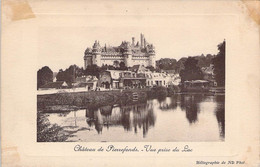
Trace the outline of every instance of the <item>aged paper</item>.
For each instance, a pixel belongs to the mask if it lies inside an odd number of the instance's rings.
[[[1,63],[1,120],[2,166],[150,166],[255,166],[259,166],[259,110],[260,104],[259,79],[260,73],[259,64],[260,60],[259,35],[259,15],[260,5],[259,1],[134,1],[84,1],[48,0],[44,1],[36,0],[6,0],[2,2]],[[37,142],[37,123],[38,113],[37,98],[39,94],[37,83],[37,71],[44,66],[49,66],[55,73],[74,64],[80,67],[85,67],[84,56],[85,49],[101,43],[102,47],[117,46],[124,40],[131,41],[131,36],[139,40],[139,33],[144,33],[150,50],[155,46],[156,60],[163,58],[170,58],[178,60],[183,57],[194,56],[204,54],[218,54],[217,46],[224,40],[226,48],[225,53],[225,92],[223,104],[225,110],[222,122],[218,120],[218,116],[207,113],[208,109],[221,103],[213,103],[215,98],[209,98],[201,104],[200,117],[189,117],[189,113],[181,112],[177,111],[168,117],[169,112],[158,112],[155,122],[145,119],[142,123],[148,122],[149,126],[142,124],[135,135],[128,135],[133,132],[122,122],[125,129],[111,126],[109,130],[104,125],[101,135],[96,124],[92,136],[78,134],[65,142]],[[87,125],[85,119],[72,119],[77,127],[83,122]],[[158,126],[168,124],[168,128],[156,130]],[[140,84],[140,79],[132,84]],[[71,111],[72,118],[77,116]],[[193,106],[186,104],[186,109]],[[188,121],[183,124],[182,119]],[[58,118],[68,117],[64,115]],[[161,122],[163,115],[165,120]]]

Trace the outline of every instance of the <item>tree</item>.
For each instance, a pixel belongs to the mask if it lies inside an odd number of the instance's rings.
[[[65,71],[64,71],[61,69],[60,69],[56,76],[57,81],[65,81]]]
[[[57,81],[64,81],[68,83],[69,84],[73,83],[73,81],[74,83],[77,77],[82,77],[84,74],[85,73],[83,68],[81,68],[76,65],[72,65],[64,71],[61,68],[59,71],[56,77]]]
[[[187,58],[186,57],[182,57],[182,58],[178,60],[176,70],[177,73],[181,73],[179,72],[185,68],[184,65],[185,61],[186,63]]]
[[[101,70],[101,68],[96,65],[90,65],[92,66],[88,66],[85,71],[85,74],[88,75],[99,77],[99,74]]]
[[[152,66],[147,66],[146,68],[150,70],[152,72],[156,71],[156,69]]]
[[[104,66],[103,64],[101,68],[100,66],[100,70],[102,71],[104,71],[108,70],[108,65],[106,63]]]
[[[37,89],[41,86],[53,81],[53,71],[47,66],[42,67],[40,70],[37,71]]]
[[[59,71],[56,77],[57,81],[67,81],[65,82],[70,83],[74,82],[77,74],[79,75],[80,72],[79,71],[80,68],[75,65],[72,65],[64,71],[61,68]]]
[[[127,70],[129,68],[126,67],[124,62],[120,62],[119,66],[119,70]]]
[[[114,66],[110,65],[108,66],[108,70],[115,70],[116,68]]]
[[[119,60],[118,62],[117,60],[113,62],[113,64],[115,67],[119,67]]]
[[[214,71],[213,71],[215,75],[216,83],[217,81],[218,86],[225,86],[225,47],[226,43],[224,39],[224,41],[218,45],[218,49],[219,51],[215,58],[213,58],[212,62],[214,67]]]
[[[80,77],[84,76],[84,69],[82,66],[81,68],[75,65],[75,75],[76,77]]]
[[[76,65],[71,65],[67,70],[66,68],[66,73],[65,74],[66,78],[66,82],[68,83],[72,83],[75,82],[76,78]]]
[[[205,67],[209,67],[212,62],[212,60],[214,56],[210,54],[207,54],[205,57],[204,54],[202,54],[199,56],[194,57],[198,60],[198,65],[200,68]]]
[[[182,82],[187,81],[202,79],[203,79],[203,74],[201,70],[198,66],[198,60],[197,60],[193,57],[187,57],[189,58],[185,61],[184,65],[184,69],[180,71],[180,75],[181,79]]]
[[[167,58],[163,58],[161,59],[157,61],[156,60],[156,65],[159,69],[160,67],[160,70],[176,70],[177,64],[177,60],[175,59]]]

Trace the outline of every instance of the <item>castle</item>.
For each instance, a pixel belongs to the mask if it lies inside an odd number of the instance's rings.
[[[153,45],[148,43],[145,38],[143,34],[141,34],[140,37],[140,44],[139,42],[135,42],[135,38],[133,36],[131,44],[130,42],[122,41],[121,45],[116,47],[108,46],[101,47],[98,41],[95,41],[95,42],[92,48],[88,48],[85,50],[84,57],[84,68],[88,68],[86,67],[94,64],[100,67],[104,65],[112,65],[116,67],[118,67],[121,62],[124,62],[125,66],[130,67],[134,65],[138,65],[151,66],[155,67],[155,49]]]

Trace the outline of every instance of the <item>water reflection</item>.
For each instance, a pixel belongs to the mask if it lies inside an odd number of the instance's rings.
[[[198,105],[202,102],[203,98],[203,95],[186,95],[181,97],[181,105],[182,111],[183,109],[186,113],[186,117],[190,124],[195,123],[198,119],[198,112],[199,114]]]
[[[225,96],[217,96],[216,99],[217,103],[218,102],[217,106],[215,110],[215,114],[218,122],[219,128],[219,132],[221,137],[224,138],[225,138],[225,107],[224,103],[221,102],[225,101]]]
[[[178,98],[181,96],[177,95],[179,96],[176,95],[165,99],[164,101],[159,101],[158,99],[159,105],[160,110],[165,111],[171,111],[176,109],[178,105],[177,106],[178,102],[180,102]]]
[[[138,133],[138,129],[142,129],[143,137],[145,137],[148,131],[150,126],[154,126],[155,122],[155,116],[153,110],[153,103],[150,102],[138,104],[132,105],[116,106],[110,105],[112,106],[105,106],[98,108],[90,108],[86,109],[86,121],[87,123],[90,127],[95,126],[95,128],[99,135],[101,133],[104,126],[108,129],[113,126],[123,127],[125,131],[131,131],[134,129],[134,133]]]
[[[155,99],[146,101],[147,102],[128,105],[120,104],[116,104],[100,107],[93,107],[89,106],[87,109],[60,114],[56,118],[54,113],[48,114],[50,122],[59,124],[61,126],[69,126],[90,128],[90,131],[80,132],[74,136],[77,136],[70,140],[74,141],[78,138],[82,141],[215,141],[224,140],[225,136],[225,95],[220,95],[214,96],[199,94],[181,94],[159,100]]]

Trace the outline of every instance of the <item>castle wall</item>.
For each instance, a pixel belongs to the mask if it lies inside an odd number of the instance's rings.
[[[105,59],[101,60],[101,66],[106,65],[112,65],[113,66],[114,65],[114,61],[118,61],[120,63],[121,62],[125,62],[123,60],[111,59],[107,60],[109,59]]]
[[[150,57],[144,56],[131,56],[131,61],[129,61],[127,63],[127,59],[120,55],[116,56],[115,55],[111,56],[97,55],[92,55],[91,57],[89,56],[86,58],[85,63],[85,69],[88,65],[89,66],[93,64],[96,64],[100,66],[107,65],[111,65],[113,66],[115,61],[118,61],[118,63],[123,62],[126,64],[128,63],[129,65],[128,66],[138,65],[151,66],[155,66],[155,56]],[[129,62],[131,63],[130,65]]]
[[[145,67],[148,66],[149,62],[148,60],[133,60],[132,63],[132,65],[144,65]]]
[[[129,66],[137,65],[141,65],[148,66],[150,65],[150,62],[149,57],[143,56],[135,57],[137,56],[133,57],[132,57],[131,61],[125,62],[128,60],[123,58],[125,57],[121,56],[101,56],[101,58],[100,62],[101,66],[104,65],[114,65],[114,62],[117,61],[120,63],[120,62],[124,62],[125,64],[129,64]],[[128,63],[130,62],[131,64]]]
[[[120,62],[124,62],[124,57],[121,55],[102,55],[101,58],[101,67],[103,65],[107,65],[105,64],[110,65],[114,65],[114,61],[118,61],[120,64]]]

